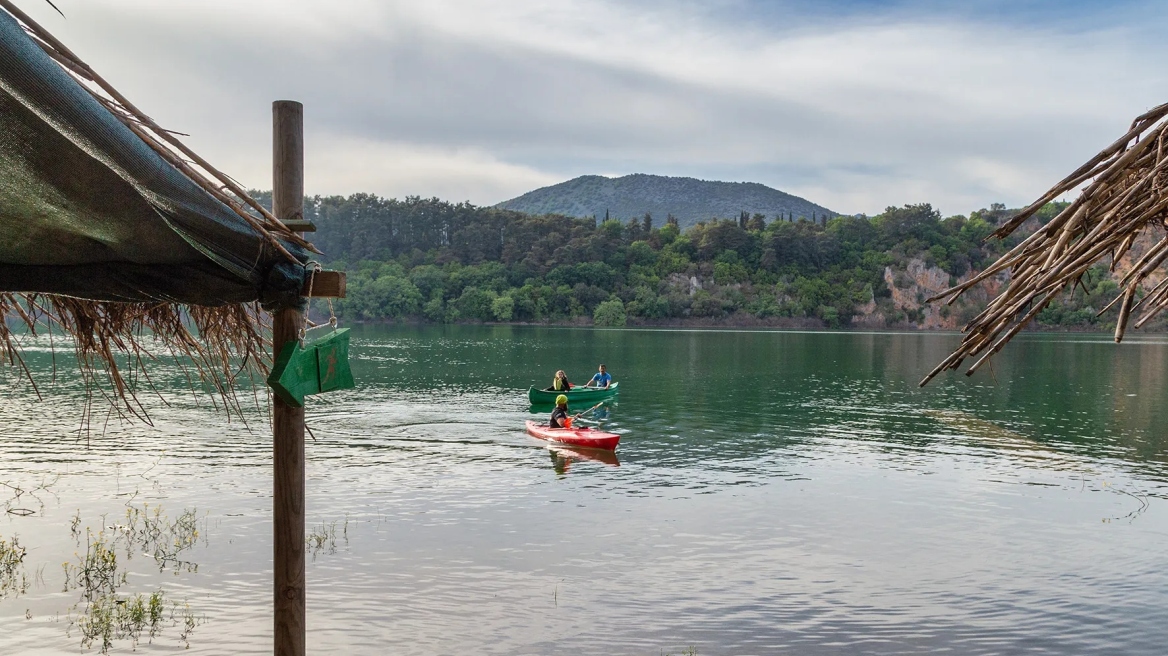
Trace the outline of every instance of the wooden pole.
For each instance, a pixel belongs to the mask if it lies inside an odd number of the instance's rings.
[[[273,397],[274,513],[274,652],[276,656],[304,656],[306,652],[305,554],[305,432],[304,409],[288,405]],[[273,105],[273,214],[282,221],[303,219],[303,105],[293,101],[275,101]],[[273,356],[278,355],[286,342],[298,340],[304,317],[298,308],[279,310],[273,317]]]

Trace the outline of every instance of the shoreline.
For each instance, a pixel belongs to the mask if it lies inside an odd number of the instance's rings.
[[[629,328],[692,329],[777,329],[821,332],[850,332],[865,333],[876,332],[899,333],[910,332],[940,334],[962,334],[961,329],[923,327],[912,323],[901,323],[878,326],[863,324],[840,327],[830,327],[825,323],[816,319],[800,318],[737,320],[703,318],[679,320],[628,321],[624,326],[597,326],[590,320],[582,318],[575,321],[503,322],[464,321],[436,322],[418,319],[399,320],[389,319],[366,319],[344,321],[352,325],[374,325],[435,326],[451,325],[466,326],[522,326],[612,329]],[[1114,326],[1089,327],[1085,326],[1031,326],[1022,329],[1022,333],[1113,334]],[[1161,335],[1168,331],[1142,330],[1136,334]]]

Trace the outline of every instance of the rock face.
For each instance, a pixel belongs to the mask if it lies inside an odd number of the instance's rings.
[[[946,330],[959,330],[1005,288],[1009,280],[1009,272],[1003,272],[970,289],[951,305],[939,302],[927,303],[928,299],[953,286],[967,281],[979,272],[972,271],[956,279],[939,267],[927,265],[923,259],[913,258],[902,269],[885,267],[884,280],[890,292],[890,298],[872,301],[857,307],[852,323],[858,326],[875,328],[899,325],[906,325],[923,329]],[[1161,235],[1152,231],[1146,231],[1136,238],[1127,252],[1105,276],[1118,285],[1145,253],[1160,241]],[[1165,280],[1164,271],[1155,271],[1145,280],[1144,289],[1150,289]],[[1096,307],[1090,309],[1091,314],[1122,292],[1117,289]],[[1099,279],[1085,281],[1087,285],[1094,285]]]
[[[967,281],[978,272],[972,271],[957,279],[939,267],[929,266],[922,259],[914,258],[908,261],[904,269],[885,268],[884,280],[890,292],[890,298],[878,302],[874,299],[868,303],[857,307],[857,312],[852,321],[854,325],[878,328],[900,324],[910,324],[922,329],[941,330],[958,330],[983,308],[989,299],[997,295],[1008,280],[1008,275],[1003,273],[988,280],[967,292],[952,305],[941,303],[927,303],[928,299],[959,283]]]
[[[713,218],[737,218],[741,212],[764,214],[768,222],[775,220],[777,216],[812,219],[837,216],[838,213],[799,197],[756,183],[704,181],[692,178],[634,174],[617,178],[598,176],[583,176],[555,185],[535,190],[513,199],[500,203],[495,207],[533,214],[551,213],[602,219],[607,215],[623,221],[650,213],[656,225],[663,225],[670,214],[677,218],[682,229]]]
[[[898,277],[889,266],[885,268],[884,279],[891,293],[892,300],[895,308],[904,311],[920,311],[924,316],[917,322],[922,329],[957,329],[957,320],[950,311],[947,317],[941,315],[943,305],[927,304],[926,300],[951,287],[951,275],[938,267],[927,267],[924,261],[915,258],[908,261],[902,277]]]

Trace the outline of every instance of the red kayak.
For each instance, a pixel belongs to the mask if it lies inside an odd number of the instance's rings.
[[[536,438],[578,447],[615,451],[620,439],[620,435],[601,431],[593,428],[568,429],[556,428],[550,428],[545,424],[528,420],[526,424],[526,429],[529,434]]]

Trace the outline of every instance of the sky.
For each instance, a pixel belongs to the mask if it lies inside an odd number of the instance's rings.
[[[270,188],[270,102],[281,98],[305,103],[307,192],[323,194],[374,193],[392,198],[416,195],[488,205],[580,175],[645,173],[764,183],[844,213],[878,214],[886,206],[929,201],[945,215],[967,213],[995,202],[1024,206],[1123,133],[1133,117],[1168,99],[1168,47],[1156,29],[1168,16],[1166,3],[1026,0],[911,1],[849,0],[328,0],[55,0],[64,18],[41,0],[15,0],[161,125],[186,133],[193,149],[251,188]]]

